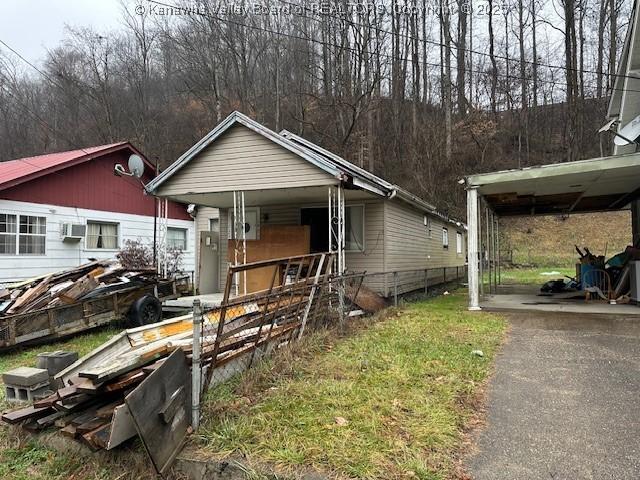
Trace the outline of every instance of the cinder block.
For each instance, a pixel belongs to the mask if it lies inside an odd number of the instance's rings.
[[[37,368],[44,369],[48,371],[49,376],[54,376],[73,363],[78,359],[78,352],[60,351],[56,351],[52,352],[45,352],[37,355]]]
[[[44,383],[49,384],[49,375],[47,370],[29,367],[20,367],[3,373],[2,377],[5,384],[23,387],[32,387]]]
[[[28,387],[17,385],[5,384],[5,399],[10,402],[32,402],[42,398],[52,393],[48,381]]]

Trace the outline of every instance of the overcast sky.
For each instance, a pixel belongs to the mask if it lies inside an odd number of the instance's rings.
[[[119,0],[0,0],[0,38],[21,54],[31,61],[40,64],[44,58],[47,50],[56,47],[64,36],[65,25],[76,26],[91,26],[102,32],[119,28],[121,21],[121,5]]]

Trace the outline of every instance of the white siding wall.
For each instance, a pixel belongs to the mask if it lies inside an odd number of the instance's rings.
[[[153,217],[48,205],[4,200],[0,200],[0,213],[46,217],[46,248],[45,255],[0,255],[0,284],[16,280],[25,279],[71,267],[87,262],[89,258],[105,259],[114,257],[118,250],[85,249],[85,240],[71,242],[63,242],[60,233],[61,223],[85,223],[90,220],[119,223],[119,243],[121,247],[126,239],[139,240],[149,244],[153,244]],[[168,227],[187,228],[187,249],[183,258],[183,270],[192,272],[195,267],[195,221],[168,219]]]
[[[432,269],[433,268],[462,266],[465,262],[465,253],[464,244],[461,255],[456,253],[456,232],[459,231],[464,234],[462,230],[436,216],[429,215],[431,223],[431,235],[429,236],[428,229],[424,224],[424,213],[398,201],[387,201],[384,208],[385,228],[385,271]],[[417,289],[424,287],[424,272],[400,274],[398,281],[400,293]],[[443,282],[443,275],[442,270],[429,271],[429,283],[434,284]],[[448,229],[449,237],[449,248],[443,248],[442,231],[444,226]]]

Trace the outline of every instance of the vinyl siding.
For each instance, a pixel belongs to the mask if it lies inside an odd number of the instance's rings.
[[[119,246],[122,246],[126,239],[139,240],[151,246],[153,242],[153,216],[147,216],[103,211],[6,200],[0,200],[0,213],[46,217],[45,255],[0,255],[0,284],[29,278],[77,266],[94,258],[103,259],[114,258],[119,250],[85,249],[85,239],[73,242],[63,242],[60,233],[62,223],[80,223],[84,224],[88,221],[118,222]],[[187,249],[184,253],[182,267],[185,272],[192,272],[195,267],[195,225],[193,221],[173,219],[168,219],[168,227],[183,228],[187,230]]]
[[[159,195],[177,195],[187,193],[200,193],[242,190],[255,190],[302,187],[333,184],[337,181],[332,176],[281,146],[242,125],[236,125],[223,134],[159,187]]]
[[[384,243],[383,224],[383,200],[372,200],[347,202],[347,205],[365,205],[364,219],[365,227],[365,252],[346,252],[346,267],[351,271],[381,272],[383,268]],[[300,208],[323,206],[322,202],[308,204],[264,206],[260,207],[260,225],[300,225]],[[220,257],[221,261],[220,284],[222,289],[226,280],[227,259],[228,217],[228,209],[220,209]],[[371,288],[381,289],[383,285],[383,277],[378,277],[368,281]],[[204,222],[198,222],[198,228],[204,228]]]
[[[424,213],[398,201],[387,201],[384,205],[385,237],[385,271],[418,270],[414,272],[401,273],[398,277],[399,293],[401,293],[424,288],[424,269],[435,269],[429,271],[429,284],[434,285],[443,281],[443,274],[442,267],[450,267],[461,266],[465,264],[464,246],[461,255],[456,254],[456,230],[454,225],[445,222],[437,216],[429,215],[431,222],[431,237],[424,223]],[[442,229],[445,225],[449,230],[449,248],[444,248],[442,242]],[[452,277],[454,273],[449,273],[448,278]]]

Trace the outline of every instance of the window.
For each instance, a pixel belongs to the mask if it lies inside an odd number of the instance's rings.
[[[118,224],[114,223],[106,223],[91,221],[87,222],[86,248],[91,249],[118,249]]]
[[[329,209],[325,207],[306,207],[300,209],[300,225],[310,225],[310,249],[311,253],[326,252],[330,250],[328,235]],[[345,206],[345,222],[344,226],[345,234],[345,251],[364,251],[365,247],[364,234],[364,205]],[[338,248],[334,243],[333,248]]]
[[[360,205],[358,206],[346,206],[345,211],[345,251],[364,251],[364,206]]]
[[[431,218],[426,215],[424,215],[424,226],[425,226],[427,230],[427,234],[428,238],[432,238],[432,229]]]
[[[211,218],[209,221],[209,231],[215,232],[219,232],[219,218]]]
[[[442,232],[442,238],[443,248],[448,248],[449,244],[448,231],[448,229],[443,227]]]
[[[182,228],[167,227],[167,246],[169,249],[186,251],[187,247],[187,230]]]
[[[0,254],[19,255],[45,255],[46,233],[46,217],[24,215],[0,214]]]
[[[16,236],[17,230],[16,215],[0,214],[0,254],[9,254],[13,255],[16,254]]]
[[[463,236],[461,232],[457,232],[456,235],[456,253],[458,254],[462,254],[463,252]]]

